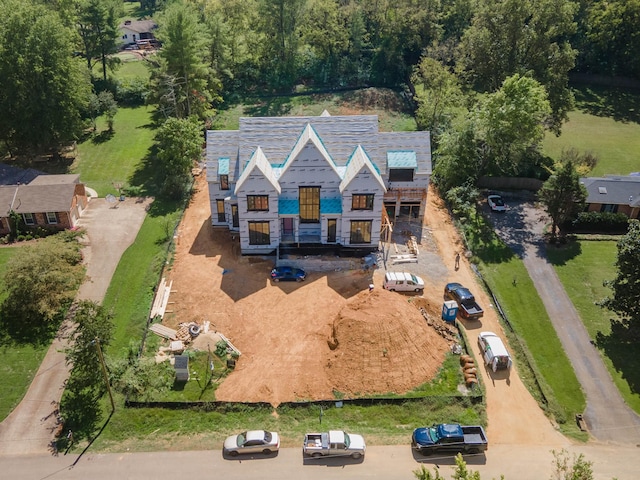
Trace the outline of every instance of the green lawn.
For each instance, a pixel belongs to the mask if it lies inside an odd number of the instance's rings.
[[[319,116],[325,109],[332,115],[352,115],[357,114],[378,115],[380,131],[413,131],[417,129],[416,123],[407,106],[396,92],[386,89],[367,89],[358,91],[335,94],[322,94],[291,96],[282,96],[258,99],[254,98],[243,99],[244,103],[222,106],[213,122],[213,129],[238,129],[240,117],[257,116]]]
[[[0,330],[0,354],[3,360],[0,364],[0,377],[2,381],[2,387],[0,391],[0,421],[5,418],[20,401],[24,395],[43,358],[49,346],[41,345],[36,346],[30,345],[16,344]],[[3,284],[4,274],[8,260],[19,251],[20,247],[1,247],[0,252],[0,299],[4,299],[5,295]]]
[[[610,320],[616,315],[597,306],[595,302],[611,294],[610,290],[603,286],[603,281],[615,278],[617,272],[615,266],[617,256],[616,241],[580,241],[570,244],[567,248],[549,250],[548,256],[574,305],[581,317],[590,336],[594,339],[603,356],[603,360],[625,400],[636,412],[640,413],[640,360],[636,353],[636,346],[629,343],[623,338],[618,338],[612,331]]]
[[[589,176],[599,177],[608,174],[626,175],[632,172],[640,171],[640,162],[638,156],[640,149],[640,123],[617,121],[610,117],[602,117],[580,111],[574,111],[569,113],[569,122],[562,126],[562,133],[559,137],[547,132],[543,145],[543,152],[555,159],[559,159],[563,149],[574,148],[581,152],[590,151],[597,155],[599,162]]]
[[[559,423],[564,433],[576,438],[583,438],[572,420],[574,415],[583,411],[585,407],[585,398],[578,381],[540,298],[523,263],[496,235],[485,217],[480,216],[463,224],[466,239],[484,279],[496,296],[506,315],[512,328],[505,326],[505,331],[508,336],[518,363],[518,372],[523,381],[542,406],[548,409]]]
[[[120,183],[125,186],[130,185],[133,174],[140,167],[142,160],[147,154],[153,142],[154,131],[151,122],[151,109],[146,106],[136,108],[119,108],[114,120],[114,131],[113,136],[107,132],[104,118],[100,118],[98,124],[98,134],[78,145],[78,155],[71,168],[71,172],[80,174],[80,178],[87,186],[96,190],[99,196],[103,197],[109,193],[117,193],[113,183]]]

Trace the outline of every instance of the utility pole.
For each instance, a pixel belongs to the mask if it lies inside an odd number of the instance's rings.
[[[112,408],[112,413],[115,412],[115,406],[110,384],[106,367],[101,347],[99,339],[96,336],[95,341],[96,345],[102,370],[106,384]]]

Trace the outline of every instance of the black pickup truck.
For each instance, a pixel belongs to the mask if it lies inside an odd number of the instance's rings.
[[[456,424],[438,424],[430,427],[423,427],[415,429],[412,436],[412,447],[416,449],[420,454],[429,455],[435,453],[466,453],[475,454],[488,450],[488,443],[486,435],[482,426],[463,426]]]
[[[458,283],[450,283],[445,286],[444,293],[444,298],[453,300],[457,302],[459,309],[459,313],[462,318],[470,320],[478,319],[482,317],[484,313],[483,309],[478,305],[472,293],[465,287]]]

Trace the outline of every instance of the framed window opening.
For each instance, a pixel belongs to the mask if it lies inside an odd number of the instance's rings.
[[[239,205],[235,204],[231,206],[232,218],[232,224],[233,228],[239,228],[239,221],[238,206]]]
[[[25,225],[35,225],[35,219],[33,214],[31,213],[23,213],[22,216]]]
[[[373,210],[374,202],[374,194],[354,194],[352,197],[352,210]]]
[[[413,182],[414,176],[414,169],[409,169],[393,168],[389,170],[389,182]]]
[[[367,221],[351,221],[350,236],[350,244],[371,244],[371,238],[372,220]]]
[[[249,232],[249,245],[270,245],[270,235],[269,222],[255,222],[252,221],[248,222]]]
[[[222,175],[219,175],[220,179],[220,189],[223,190],[228,190],[230,189],[229,184],[229,180],[228,175],[224,174],[220,174]]]
[[[269,211],[269,199],[268,195],[247,195],[247,211]]]
[[[56,213],[54,212],[46,212],[46,217],[48,225],[49,224],[57,224],[58,222],[58,218]]]
[[[320,187],[299,187],[299,201],[300,223],[320,223]]]
[[[222,200],[218,199],[217,201],[216,199],[217,210],[217,214],[218,222],[225,222],[226,220],[225,213],[224,200]]]

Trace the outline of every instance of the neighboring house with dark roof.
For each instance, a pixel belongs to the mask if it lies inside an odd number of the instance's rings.
[[[146,41],[155,40],[154,31],[157,27],[156,21],[150,20],[126,20],[119,25],[120,33],[121,33],[120,40],[122,44],[128,44],[137,43],[141,41]]]
[[[334,246],[341,250],[359,254],[378,250],[382,226],[400,216],[421,220],[424,216],[428,186],[432,170],[429,132],[380,132],[376,115],[331,116],[326,111],[319,117],[263,117],[241,118],[237,131],[207,130],[207,174],[213,226],[224,226],[239,234],[242,254],[270,254],[280,247],[308,248]]]
[[[39,175],[27,185],[0,185],[0,235],[10,234],[11,228],[9,219],[11,211],[20,215],[25,225],[29,227],[40,227],[53,230],[61,230],[75,227],[78,219],[87,205],[88,201],[84,184],[80,183],[78,175]]]
[[[635,175],[621,176],[608,175],[604,177],[590,177],[580,179],[588,191],[587,204],[587,211],[605,212],[622,213],[632,219],[636,219],[640,218],[640,176]]]

